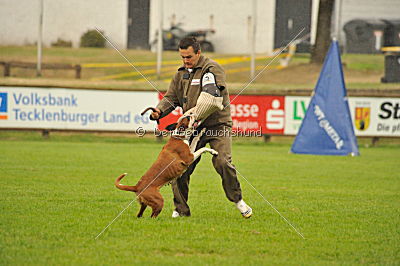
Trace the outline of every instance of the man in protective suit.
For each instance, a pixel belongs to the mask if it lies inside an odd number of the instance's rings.
[[[231,150],[231,142],[232,120],[230,112],[230,104],[228,91],[226,87],[224,70],[219,64],[201,54],[200,45],[194,37],[188,37],[181,40],[179,44],[179,52],[184,64],[179,68],[171,82],[168,90],[164,97],[159,103],[151,115],[151,119],[155,120],[164,117],[172,111],[178,106],[183,108],[184,116],[191,115],[191,126],[200,125],[196,129],[199,131],[205,127],[206,131],[197,143],[196,150],[205,146],[208,142],[210,147],[218,152],[218,155],[213,157],[212,162],[214,167],[222,179],[222,184],[227,198],[234,203],[241,213],[243,217],[248,218],[252,216],[252,210],[243,200],[240,185],[236,173],[236,169],[232,163]],[[200,159],[191,164],[185,173],[172,184],[172,188],[174,195],[174,203],[176,208],[173,212],[172,217],[186,216],[190,216],[190,209],[187,203],[188,197],[190,177]]]

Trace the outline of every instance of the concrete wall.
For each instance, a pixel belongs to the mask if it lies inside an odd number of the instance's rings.
[[[252,5],[253,1],[249,0],[240,1],[236,0],[226,0],[220,1],[210,0],[196,1],[168,0],[163,3],[163,19],[164,29],[169,28],[174,16],[176,22],[184,23],[182,28],[188,31],[200,29],[210,28],[210,16],[214,16],[212,25],[216,32],[211,39],[217,53],[229,53],[233,54],[242,53],[248,53],[250,50],[251,41],[249,19],[252,15]],[[275,0],[257,0],[257,20],[256,49],[257,53],[268,53],[272,52],[273,46],[275,4]],[[158,9],[159,0],[152,0],[150,10],[150,35],[152,40],[155,36],[155,32],[158,27],[159,12]]]
[[[128,1],[126,0],[52,0],[44,0],[44,17],[43,42],[46,47],[59,38],[73,42],[73,47],[78,47],[81,35],[89,29],[94,29],[95,26],[104,31],[107,36],[116,44],[124,49],[127,45],[127,31]],[[39,18],[39,0],[0,0],[0,45],[22,45],[33,44],[37,41]]]
[[[59,38],[73,42],[74,47],[78,47],[81,35],[86,31],[95,27],[102,29],[111,40],[121,48],[127,48],[127,40],[128,0],[44,0],[44,30],[43,35],[44,45],[48,46]],[[252,15],[252,0],[206,0],[200,1],[164,0],[164,28],[168,28],[173,17],[176,17],[175,22],[182,22],[185,30],[193,30],[210,27],[210,16],[214,16],[212,26],[217,32],[211,39],[218,53],[249,53],[251,42],[249,19]],[[39,0],[0,0],[0,45],[19,45],[34,44],[37,40],[38,30]],[[348,21],[356,18],[385,19],[400,19],[400,0],[342,0],[340,28]],[[257,0],[257,18],[256,53],[271,53],[273,49],[275,14],[275,2],[280,0]],[[153,39],[158,25],[158,6],[159,0],[150,0],[150,38]],[[312,0],[313,5],[311,34],[312,43],[315,38],[316,21],[318,8],[318,0]],[[341,40],[344,40],[344,33],[341,29]]]

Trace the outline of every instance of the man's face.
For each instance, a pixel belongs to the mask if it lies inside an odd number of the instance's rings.
[[[201,51],[199,50],[196,55],[196,53],[195,53],[192,46],[189,46],[188,49],[183,49],[179,48],[179,52],[184,64],[185,68],[193,68],[197,63],[200,57],[200,55]]]

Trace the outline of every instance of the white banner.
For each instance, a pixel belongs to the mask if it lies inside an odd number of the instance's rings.
[[[4,87],[0,87],[0,128],[32,128],[55,129],[82,130],[121,131],[132,131],[140,127],[146,130],[153,130],[156,126],[155,122],[149,120],[149,114],[142,116],[140,114],[144,109],[150,106],[154,107],[158,102],[158,92],[145,92],[71,89],[46,88]]]
[[[352,119],[355,126],[355,134],[358,136],[393,136],[400,137],[400,98],[381,98],[353,97],[349,100]]]
[[[296,135],[301,125],[302,121],[305,116],[309,103],[311,99],[310,97],[294,96],[285,96],[285,124],[284,135]]]
[[[387,136],[400,137],[400,98],[389,98],[355,97],[349,97],[349,105],[354,129],[356,136]],[[292,96],[287,96],[285,99],[285,135],[296,135],[299,128],[304,117],[309,103],[311,99],[310,97]]]

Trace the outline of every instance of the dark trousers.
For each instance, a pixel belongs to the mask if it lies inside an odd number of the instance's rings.
[[[236,203],[242,199],[240,184],[237,177],[235,167],[231,163],[232,159],[231,152],[231,128],[229,127],[220,126],[216,128],[207,130],[200,139],[197,145],[196,150],[200,149],[209,143],[210,147],[218,152],[218,156],[213,156],[212,162],[215,169],[222,179],[222,184],[227,198],[231,201]],[[172,188],[174,196],[174,204],[178,212],[183,216],[190,216],[190,209],[187,203],[188,199],[190,177],[196,167],[197,163],[201,160],[200,156],[196,161],[191,164],[186,172],[172,184]]]

